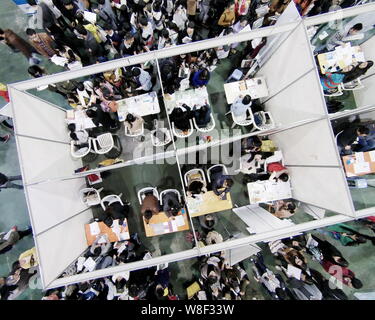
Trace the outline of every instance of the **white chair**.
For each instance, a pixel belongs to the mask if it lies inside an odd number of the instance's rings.
[[[260,117],[260,118],[262,122],[261,124],[257,125],[255,119],[254,122],[254,128],[258,130],[266,130],[271,129],[275,127],[275,124],[270,112],[261,111],[254,113],[254,119],[256,115],[257,116]]]
[[[138,192],[138,196],[139,204],[142,205],[142,202],[145,196],[145,192],[146,193],[152,192],[155,197],[159,200],[159,194],[156,188],[154,187],[147,187],[140,189]]]
[[[323,91],[324,96],[331,97],[339,96],[343,95],[342,87],[342,83],[337,87],[337,91],[332,93],[327,93]]]
[[[181,203],[181,195],[179,191],[175,189],[165,189],[167,190],[163,190],[160,194],[160,204],[163,205],[163,196],[168,193],[171,192],[175,193],[177,195],[179,203]]]
[[[209,168],[208,167],[207,173],[207,177],[209,182],[211,183],[211,173],[212,169],[217,168],[222,168],[222,171],[226,174],[228,174],[228,171],[225,165],[221,164],[216,164],[218,165],[214,165]]]
[[[235,125],[244,126],[248,126],[254,123],[254,120],[252,112],[250,108],[249,109],[250,118],[245,119],[236,117],[230,110],[227,114],[230,113],[232,117],[233,121],[232,128],[236,127],[235,126]]]
[[[185,173],[184,178],[185,186],[188,187],[189,177],[190,176],[196,174],[200,174],[202,179],[201,180],[203,183],[205,188],[207,185],[207,183],[204,172],[202,169],[196,168],[194,169],[192,169]]]
[[[87,144],[88,142],[88,147],[81,148],[77,150],[76,151],[75,144],[76,146],[76,141],[72,140],[70,146],[71,156],[75,159],[79,159],[84,157],[89,154],[92,150],[91,138],[89,138]]]
[[[226,83],[242,80],[241,79],[243,75],[243,72],[239,69],[235,69],[229,77],[227,78]]]
[[[144,123],[142,123],[142,128],[137,131],[132,133],[130,132],[128,127],[126,125],[125,128],[125,136],[132,137],[134,138],[139,136],[143,136],[144,134]]]
[[[342,90],[351,91],[359,90],[364,88],[365,87],[361,81],[360,78],[357,78],[350,82],[345,83],[341,83],[341,86]]]
[[[93,206],[98,205],[101,203],[101,199],[100,192],[104,189],[102,188],[98,189],[92,188],[84,188],[79,191],[80,198],[82,203],[88,206]],[[92,193],[92,195],[88,196],[87,195],[88,193]]]
[[[194,117],[193,119],[193,123],[196,130],[200,132],[205,133],[212,131],[215,127],[216,123],[212,113],[210,115],[210,121],[207,125],[206,127],[199,127],[196,123],[196,121]]]
[[[103,210],[106,210],[106,204],[105,206],[106,201],[108,203],[107,206],[109,206],[114,203],[119,202],[122,206],[124,205],[121,199],[122,193],[119,195],[108,195],[103,198],[100,203]]]
[[[162,128],[155,130],[151,131],[151,141],[153,146],[158,147],[163,146],[169,144],[172,140],[172,138],[170,132],[167,128]],[[154,135],[157,130],[160,131],[165,134],[166,137],[164,141],[161,141],[156,137]]]
[[[189,121],[190,125],[190,129],[189,129],[187,134],[183,134],[183,131],[179,129],[176,128],[174,122],[172,122],[172,130],[174,135],[179,138],[186,138],[192,135],[194,131],[193,127],[193,123],[191,119]]]
[[[283,157],[282,152],[281,150],[278,150],[273,153],[275,154],[265,159],[264,164],[264,172],[267,172],[267,165],[271,163],[280,162],[284,167],[284,161]]]
[[[92,144],[94,151],[98,154],[104,154],[110,151],[114,146],[114,142],[113,137],[111,133],[100,134],[97,138],[92,138]]]

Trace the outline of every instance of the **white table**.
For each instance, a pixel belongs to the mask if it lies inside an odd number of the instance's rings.
[[[173,95],[165,94],[164,99],[166,107],[168,114],[170,114],[176,106],[180,105],[185,104],[192,108],[195,106],[193,105],[201,106],[205,104],[209,104],[209,98],[207,89],[204,85],[204,87],[182,91],[176,91]]]
[[[291,186],[289,181],[285,182],[278,180],[277,182],[268,180],[264,181],[260,181],[249,183],[247,185],[250,203],[251,204],[260,203],[291,198],[292,198]]]
[[[257,78],[253,78],[251,79],[238,81],[224,84],[224,89],[227,101],[228,104],[232,104],[238,97],[240,95],[244,96],[246,95],[250,95],[252,99],[257,99],[269,96],[268,88],[264,77],[259,77]]]
[[[95,128],[97,126],[93,123],[92,119],[87,116],[85,110],[69,110],[67,111],[67,115],[66,122],[69,124],[74,123],[76,126],[76,130],[80,130],[87,129]],[[73,114],[74,118],[72,116]]]
[[[117,114],[118,112],[119,121],[125,121],[125,117],[128,112],[142,117],[148,115],[160,113],[160,108],[159,103],[156,92],[152,92],[120,100],[117,101],[118,107]]]
[[[363,52],[360,46],[354,46],[352,47],[350,43],[346,43],[346,44],[342,46],[338,46],[332,51],[320,54],[317,57],[320,67],[321,73],[324,74],[329,70],[331,72],[335,72],[339,70],[339,69],[343,69],[357,62],[365,62],[366,60]]]

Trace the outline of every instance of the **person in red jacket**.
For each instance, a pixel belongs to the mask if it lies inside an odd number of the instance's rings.
[[[324,259],[321,263],[324,270],[333,276],[344,284],[351,288],[358,289],[362,288],[363,285],[361,281],[357,278],[355,276],[354,272],[347,268],[348,267],[343,267],[332,263],[332,262],[325,260]]]

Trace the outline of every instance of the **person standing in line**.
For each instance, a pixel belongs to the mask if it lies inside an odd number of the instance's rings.
[[[10,176],[8,177],[0,172],[0,192],[2,188],[3,189],[8,188],[23,189],[23,187],[24,186],[13,183],[12,181],[18,180],[22,180],[22,176],[21,175],[15,176]]]

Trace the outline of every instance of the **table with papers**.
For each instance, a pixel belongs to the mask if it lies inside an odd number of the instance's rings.
[[[185,104],[192,108],[195,106],[193,105],[201,106],[209,103],[209,98],[207,89],[204,85],[203,87],[199,88],[182,91],[176,91],[173,95],[165,94],[164,97],[165,104],[168,114],[172,112],[175,107],[180,105]]]
[[[186,210],[183,208],[178,215],[172,218],[168,218],[164,212],[160,212],[156,215],[153,215],[148,224],[146,222],[143,217],[144,228],[145,226],[145,232],[147,237],[151,237],[170,233],[188,230],[190,229]]]
[[[107,234],[108,238],[110,242],[122,241],[130,239],[130,236],[128,226],[127,219],[124,219],[123,225],[119,225],[119,219],[114,220],[111,228],[107,226],[104,222],[94,222],[89,224],[85,224],[85,230],[87,242],[89,246],[93,244],[99,234]]]
[[[360,46],[354,46],[352,47],[350,43],[346,43],[345,45],[336,47],[335,50],[328,52],[320,54],[317,57],[322,75],[329,71],[330,72],[336,72],[341,69],[343,69],[355,63],[360,62],[366,62],[364,54]]]
[[[351,155],[343,156],[342,159],[347,177],[351,177],[364,175],[372,173],[375,173],[375,151],[370,151],[368,152],[357,152]]]
[[[269,96],[268,88],[264,77],[258,77],[250,79],[238,81],[224,84],[224,89],[227,101],[228,104],[232,104],[240,95],[244,96],[246,95],[250,95],[252,99],[257,99]]]
[[[80,130],[87,129],[95,128],[97,126],[93,123],[92,119],[87,116],[85,110],[68,110],[67,113],[66,121],[68,124],[73,123],[76,125],[76,130]]]
[[[285,199],[292,198],[291,186],[289,181],[285,182],[280,180],[276,181],[265,180],[267,181],[259,181],[248,183],[247,186],[249,196],[250,204],[253,204]]]
[[[135,114],[142,117],[147,115],[156,114],[160,113],[160,107],[156,92],[151,92],[140,95],[131,97],[116,101],[118,106],[117,112],[119,121],[125,121],[125,117],[127,113]]]
[[[208,214],[228,210],[232,210],[233,206],[230,193],[226,193],[227,200],[222,200],[212,191],[205,192],[207,193],[194,196],[197,198],[187,197],[187,204],[189,211],[191,217],[195,217]]]

